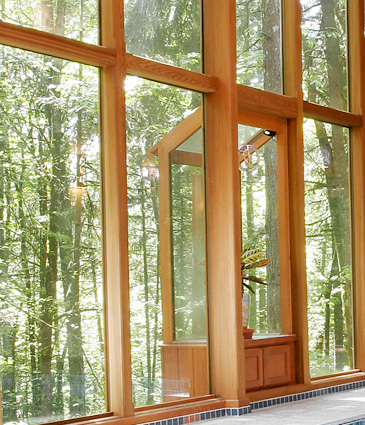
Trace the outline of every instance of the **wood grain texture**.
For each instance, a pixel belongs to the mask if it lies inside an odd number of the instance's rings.
[[[206,94],[205,99],[206,132],[207,202],[207,223],[209,295],[210,359],[212,392],[225,399],[232,405],[247,404],[244,380],[244,364],[241,360],[244,351],[242,334],[241,313],[240,260],[241,239],[240,234],[240,203],[239,178],[237,162],[237,96],[236,73],[236,26],[235,21],[236,7],[235,0],[205,0],[203,4],[204,10],[204,36],[205,72],[218,78],[220,83],[216,92]]]
[[[203,93],[207,93],[214,92],[217,88],[218,83],[216,78],[208,75],[186,70],[151,60],[140,57],[127,53],[126,56],[126,65],[128,74],[171,85],[180,87],[185,89],[197,91]]]
[[[350,127],[361,127],[363,122],[363,117],[359,114],[355,114],[323,106],[306,101],[303,101],[303,111],[305,117],[317,120],[322,121],[341,126]]]
[[[310,384],[308,337],[306,268],[305,246],[306,242],[305,236],[304,199],[304,168],[303,135],[302,129],[303,123],[303,112],[301,34],[301,6],[299,0],[285,1],[284,6],[285,25],[284,30],[285,79],[284,80],[285,94],[298,98],[298,113],[297,118],[288,120],[288,155],[289,161],[288,178],[290,240],[290,263],[292,303],[293,307],[292,314],[292,321],[293,325],[292,332],[296,334],[298,338],[296,346],[296,378],[298,383]]]
[[[171,230],[172,226],[171,207],[171,199],[170,166],[169,151],[165,149],[165,145],[161,145],[158,151],[159,165],[159,221],[160,243],[160,262],[161,284],[162,314],[163,327],[162,332],[163,344],[170,344],[174,339],[174,317],[172,269],[172,237]]]
[[[115,46],[118,52],[116,65],[104,68],[102,76],[102,96],[101,133],[103,142],[102,159],[102,166],[103,228],[103,257],[105,284],[106,356],[108,409],[113,411],[116,415],[128,417],[133,415],[134,411],[132,400],[130,330],[128,246],[128,215],[127,192],[126,149],[126,138],[124,94],[124,83],[125,71],[123,49],[123,11],[122,6],[118,0],[108,3],[103,0],[102,5],[102,14],[108,25],[104,25],[104,36],[109,45]]]
[[[251,390],[263,387],[264,383],[263,353],[263,350],[259,348],[251,348],[245,350],[245,355],[243,358],[245,362],[246,380],[246,389]]]
[[[365,154],[364,150],[365,134],[364,126],[350,129],[350,139],[352,170],[351,176],[352,182],[352,190],[353,252],[352,260],[354,268],[353,291],[354,307],[355,364],[361,371],[365,371],[365,295],[364,291],[365,281],[365,180],[364,172],[365,168]],[[365,85],[364,80],[365,58],[365,47],[363,30],[364,26],[364,2],[359,0],[348,1],[349,61],[349,102],[350,111],[357,114],[363,114],[365,105]]]
[[[286,119],[292,118],[296,118],[298,114],[298,99],[283,95],[273,93],[242,85],[237,85],[238,109],[246,109],[254,112],[267,114]]]
[[[13,47],[31,51],[37,53],[55,56],[67,60],[80,62],[86,64],[97,66],[110,66],[116,64],[116,51],[112,48],[88,44],[74,40],[68,39],[58,35],[42,32],[34,29],[22,27],[0,21],[0,43]]]

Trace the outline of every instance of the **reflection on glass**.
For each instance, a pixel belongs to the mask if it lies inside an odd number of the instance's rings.
[[[77,0],[72,3],[65,0],[8,0],[3,2],[0,11],[0,19],[6,22],[36,29],[63,36],[88,43],[97,44],[99,37],[99,21],[98,0]]]
[[[303,55],[303,91],[305,100],[323,105],[343,110],[347,110],[347,31],[346,0],[301,0],[302,10],[302,33]]]
[[[6,423],[38,424],[105,412],[103,302],[100,196],[100,146],[98,132],[98,70],[92,67],[4,47],[1,49],[0,80],[1,87],[0,148],[0,274],[0,356],[2,421]]]
[[[253,328],[258,333],[281,333],[280,284],[278,218],[277,154],[277,148],[276,137],[265,136],[262,129],[239,125],[239,146],[247,143],[259,147],[260,157],[258,168],[251,172],[241,172],[241,203],[242,225],[242,248],[261,249],[265,254],[265,258],[271,259],[268,266],[254,269],[252,275],[267,282],[267,286],[250,282],[254,292],[250,294],[249,328]]]
[[[126,84],[127,116],[127,162],[129,226],[130,303],[133,401],[135,406],[143,406],[209,394],[207,348],[206,341],[190,342],[185,339],[205,336],[205,301],[204,278],[205,274],[204,223],[200,220],[204,212],[204,198],[202,190],[202,132],[197,130],[201,127],[200,94],[132,77],[127,77]],[[175,338],[185,340],[176,344]],[[191,131],[191,122],[197,127]],[[190,358],[195,359],[193,368]]]
[[[203,176],[202,131],[200,130],[175,149],[170,152],[171,181],[173,245],[174,263],[173,275],[175,319],[175,340],[190,340],[206,338],[205,274],[205,265],[204,224],[205,206],[203,186]]]
[[[305,173],[306,229],[307,283],[308,291],[308,307],[310,366],[311,376],[321,376],[353,369],[353,351],[352,292],[351,233],[350,193],[349,180],[349,156],[348,129],[307,119],[304,124]]]
[[[125,35],[127,52],[172,65],[199,72],[201,67],[201,48],[200,0],[174,0],[162,2],[158,0],[141,1],[137,0],[125,0],[124,4],[125,22]]]
[[[282,63],[281,30],[281,0],[261,0],[257,1],[247,0],[236,0],[237,28],[237,73],[238,83],[265,90],[277,93],[282,93]]]

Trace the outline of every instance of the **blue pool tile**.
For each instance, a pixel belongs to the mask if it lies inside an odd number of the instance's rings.
[[[211,412],[206,412],[206,419],[210,419],[211,417]]]

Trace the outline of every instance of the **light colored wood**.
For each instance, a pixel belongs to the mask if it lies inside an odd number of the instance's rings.
[[[238,105],[239,110],[242,109],[249,110],[258,113],[262,113],[286,119],[298,117],[298,103],[297,99],[287,96],[273,93],[242,85],[237,85]]]
[[[245,363],[246,379],[246,389],[251,390],[263,387],[264,383],[263,355],[263,349],[258,348],[245,349],[245,356],[241,358],[244,359]]]
[[[208,401],[216,399],[216,395],[205,395],[207,396],[195,397],[194,397],[193,401],[192,399],[186,400],[180,400],[169,402],[164,403],[163,405],[159,404],[157,405],[152,405],[140,407],[135,408],[135,412],[141,413],[147,411],[156,410],[160,410],[173,407],[181,406],[187,403],[194,403],[204,401]]]
[[[163,392],[163,397],[164,401],[176,400],[183,397],[187,398],[192,397],[199,397],[209,394],[209,384],[207,362],[207,345],[202,343],[198,344],[190,344],[187,342],[179,344],[175,342],[171,344],[164,344],[162,347],[162,366]]]
[[[304,116],[315,120],[322,121],[341,126],[350,127],[361,127],[363,122],[363,117],[359,114],[355,114],[335,109],[304,101],[303,106]]]
[[[185,89],[197,91],[203,93],[207,93],[214,92],[217,88],[218,83],[217,79],[209,75],[186,70],[147,59],[143,58],[127,53],[126,56],[126,65],[128,74],[171,85],[177,86]]]
[[[280,280],[280,298],[281,320],[281,332],[287,335],[291,334],[293,330],[292,323],[292,295],[291,290],[292,280],[290,266],[290,243],[289,220],[289,185],[288,164],[289,160],[288,155],[288,144],[291,142],[288,140],[287,127],[288,126],[284,125],[277,129],[277,176],[278,198],[278,212],[279,258]]]
[[[310,384],[309,365],[307,307],[306,265],[305,250],[304,189],[304,169],[303,136],[302,130],[303,120],[302,66],[301,43],[301,6],[299,0],[284,0],[284,7],[285,24],[284,31],[284,54],[286,59],[284,72],[285,76],[284,80],[285,94],[298,99],[298,113],[297,118],[288,120],[288,152],[289,164],[288,175],[289,187],[288,191],[289,199],[290,251],[291,282],[292,302],[293,308],[292,313],[293,331],[298,337],[296,348],[296,378],[298,383]]]
[[[296,335],[278,335],[278,336],[263,338],[259,338],[249,339],[245,340],[245,347],[250,348],[256,348],[260,347],[260,348],[279,345],[287,344],[293,342],[295,342],[297,339]]]
[[[123,84],[125,75],[122,28],[123,16],[122,6],[118,0],[112,2],[102,1],[103,20],[107,23],[104,27],[103,38],[108,45],[116,48],[118,52],[116,66],[105,68],[102,75],[102,112],[101,131],[103,143],[102,158],[102,178],[103,214],[104,230],[103,257],[105,281],[105,297],[107,392],[108,406],[116,415],[128,417],[133,415],[131,372],[129,291],[127,186],[126,163],[126,138],[124,96]]]
[[[172,236],[171,231],[172,227],[171,206],[171,187],[169,150],[165,149],[165,145],[161,145],[158,150],[159,166],[159,221],[160,243],[160,261],[161,283],[162,315],[163,322],[162,337],[164,344],[170,344],[174,339],[174,316],[173,301],[172,264]]]
[[[181,122],[172,130],[165,136],[148,150],[147,153],[148,156],[157,155],[159,148],[163,147],[166,152],[169,152],[175,149],[188,139],[202,127],[203,120],[202,111],[202,107],[199,107],[195,112]]]
[[[116,51],[112,48],[105,47],[83,43],[78,41],[65,38],[61,36],[23,27],[0,21],[0,43],[13,47],[31,51],[37,53],[55,56],[67,60],[80,62],[86,64],[97,66],[108,66],[116,64]]]
[[[212,392],[225,399],[229,404],[237,406],[247,404],[244,380],[244,362],[239,358],[244,351],[242,334],[241,313],[240,258],[241,239],[240,234],[240,214],[239,181],[237,162],[237,97],[236,74],[236,25],[235,21],[236,7],[235,0],[204,0],[204,71],[218,78],[220,82],[215,93],[206,94],[205,101],[206,128],[207,206],[207,240],[209,288],[209,313],[211,384]]]
[[[352,373],[354,374],[331,378],[327,378],[314,381],[308,384],[304,384],[290,385],[250,392],[249,395],[250,402],[289,395],[328,387],[343,384],[360,381],[365,379],[365,373]]]
[[[361,371],[365,371],[365,295],[364,291],[365,281],[365,181],[364,171],[365,167],[365,154],[364,150],[365,132],[364,126],[350,130],[350,140],[352,163],[352,204],[353,236],[352,240],[353,248],[352,260],[354,268],[353,290],[354,294],[354,334],[356,362],[355,364]],[[357,114],[363,114],[365,105],[365,93],[364,74],[365,64],[364,21],[364,1],[355,0],[348,2],[349,60],[349,101],[350,111]]]
[[[291,347],[289,343],[284,345],[274,346],[270,347],[266,347],[263,349],[264,355],[264,386],[275,386],[293,383],[292,375],[292,365],[294,364]]]
[[[266,129],[272,130],[278,132],[281,128],[287,124],[287,120],[282,118],[277,117],[270,115],[266,115],[262,113],[264,112],[259,113],[248,110],[242,109],[238,109],[238,120],[239,124],[249,125],[250,126],[260,128],[264,127]]]

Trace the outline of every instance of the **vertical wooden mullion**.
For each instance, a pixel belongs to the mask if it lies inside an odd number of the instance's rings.
[[[127,179],[126,164],[126,139],[124,82],[126,73],[124,61],[125,56],[123,2],[119,0],[101,0],[101,25],[102,45],[116,49],[116,65],[102,69],[101,101],[102,162],[103,219],[104,225],[104,265],[105,287],[106,351],[106,363],[108,407],[115,415],[125,417],[134,415],[132,399],[130,335],[129,302],[128,243]]]
[[[173,287],[172,264],[172,228],[171,205],[171,184],[169,151],[162,146],[158,149],[159,165],[159,210],[160,232],[160,261],[161,283],[162,307],[163,326],[162,335],[164,344],[168,344],[174,341],[174,300]]]
[[[350,142],[352,158],[352,179],[351,183],[352,191],[352,241],[353,251],[352,260],[354,272],[353,304],[354,318],[354,331],[356,367],[365,372],[365,324],[365,295],[364,291],[365,279],[365,231],[364,218],[365,214],[364,203],[365,182],[364,177],[365,162],[364,145],[364,127],[353,128],[350,132]],[[356,0],[349,0],[348,5],[348,30],[349,94],[349,108],[351,113],[362,114],[365,100],[365,85],[363,81],[363,75],[365,63],[364,56],[364,1]]]
[[[301,22],[301,9],[300,0],[284,0],[284,55],[285,59],[284,80],[285,94],[298,99],[298,118],[288,120],[289,194],[290,252],[291,278],[292,282],[293,332],[297,335],[296,358],[296,374],[297,382],[306,384],[310,383],[309,364],[308,335],[306,267],[305,248],[304,185],[304,164],[303,133],[302,129],[303,123],[302,63]]]
[[[247,404],[244,374],[244,353],[241,318],[240,255],[240,206],[237,155],[237,126],[236,41],[236,7],[235,0],[203,0],[204,44],[204,72],[217,77],[219,81],[217,91],[206,95],[205,100],[206,163],[207,175],[206,181],[207,199],[207,235],[209,312],[211,384],[213,393],[227,400],[227,406],[237,406]]]

